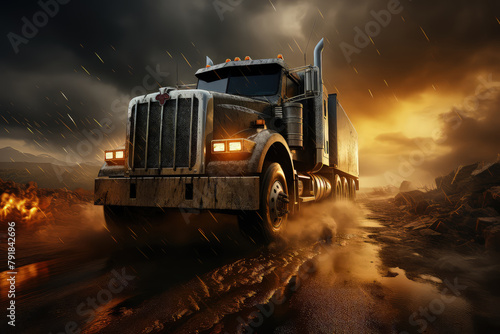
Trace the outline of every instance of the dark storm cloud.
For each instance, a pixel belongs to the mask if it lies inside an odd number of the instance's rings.
[[[0,111],[10,124],[0,118],[0,139],[16,136],[29,142],[34,139],[48,149],[61,149],[67,145],[74,147],[82,140],[82,129],[93,130],[96,122],[109,117],[117,127],[123,129],[123,120],[111,110],[114,100],[125,100],[139,90],[148,72],[147,67],[154,68],[158,65],[170,74],[160,85],[174,85],[177,79],[176,67],[182,82],[193,82],[193,71],[203,66],[206,54],[219,63],[230,57],[250,55],[254,58],[273,57],[282,52],[291,66],[303,65],[303,51],[312,35],[308,50],[308,61],[318,38],[325,36],[327,40],[325,54],[326,82],[330,91],[339,90],[354,122],[367,117],[382,118],[392,112],[388,107],[389,99],[415,94],[434,85],[443,90],[470,91],[469,80],[479,71],[498,72],[499,25],[495,17],[499,11],[498,1],[400,1],[402,13],[390,16],[391,22],[372,37],[373,42],[351,56],[351,64],[347,61],[340,46],[342,42],[355,45],[355,27],[365,30],[366,25],[374,20],[373,11],[387,10],[393,0],[313,1],[285,0],[238,1],[219,0],[228,5],[221,18],[212,0],[172,1],[86,1],[72,0],[60,6],[57,14],[26,44],[19,45],[19,53],[15,53],[7,37],[9,31],[20,35],[24,17],[31,21],[40,8],[36,1],[8,2],[1,15],[2,44],[0,66],[3,76],[0,98]],[[120,140],[123,131],[109,134],[110,140]],[[375,98],[369,97],[369,88]]]
[[[364,158],[361,163],[365,176],[372,176],[383,174],[389,175],[387,181],[398,185],[404,179],[415,179],[416,174],[421,182],[430,183],[436,175],[445,175],[458,166],[462,166],[479,162],[493,162],[500,158],[500,81],[486,81],[459,106],[446,113],[439,116],[439,125],[434,137],[424,138],[420,137],[410,138],[401,132],[378,135],[375,140],[381,145],[374,156],[368,151],[360,151]]]
[[[493,162],[500,157],[500,81],[492,83],[490,87],[482,87],[470,101],[469,104],[455,109],[448,114],[442,116],[444,120],[455,120],[453,121],[443,121],[443,145],[449,149],[449,153],[440,156],[430,162],[428,168],[435,172],[444,173],[454,168],[459,165],[471,164],[477,162]]]

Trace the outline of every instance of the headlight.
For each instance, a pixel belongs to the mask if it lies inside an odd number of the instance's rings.
[[[229,151],[232,152],[237,152],[242,151],[242,142],[240,141],[231,141],[233,142],[229,142]]]
[[[108,164],[117,165],[124,165],[125,163],[125,151],[123,150],[113,150],[111,151],[105,151],[105,160]]]
[[[226,150],[226,146],[224,142],[214,142],[213,145],[213,152],[219,152],[217,153],[225,152]]]
[[[247,139],[229,139],[227,140],[216,140],[211,143],[212,153],[219,158],[224,158],[222,157],[231,158],[243,158],[248,155],[252,153],[254,148],[256,144],[252,141]]]

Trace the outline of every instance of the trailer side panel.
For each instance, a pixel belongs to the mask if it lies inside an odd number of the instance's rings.
[[[358,134],[344,110],[338,101],[337,94],[330,94],[329,97],[328,109],[329,113],[329,134],[330,162],[330,166],[355,177],[359,177],[358,146]]]

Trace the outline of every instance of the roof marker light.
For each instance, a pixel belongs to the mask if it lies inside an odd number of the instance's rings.
[[[231,59],[226,59],[226,63],[232,62],[231,61]]]
[[[247,57],[246,55],[245,60],[248,61],[252,60],[248,55]]]
[[[241,61],[241,60],[238,56],[237,58],[236,56],[235,61]]]
[[[284,58],[282,54],[280,54],[276,57],[279,59],[285,60],[284,59]]]

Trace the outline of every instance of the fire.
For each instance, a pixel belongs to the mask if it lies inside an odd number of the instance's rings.
[[[30,198],[19,198],[13,194],[3,193],[0,198],[0,219],[6,219],[12,217],[17,217],[24,221],[29,221],[33,219],[38,212],[41,212],[39,206],[39,201],[38,197],[34,196]]]

